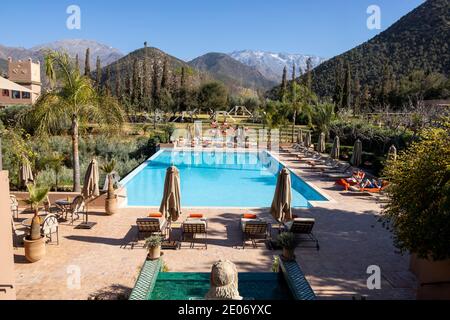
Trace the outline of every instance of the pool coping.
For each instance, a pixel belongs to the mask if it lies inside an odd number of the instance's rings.
[[[283,167],[288,169],[290,173],[294,175],[315,191],[320,195],[326,199],[324,200],[307,200],[310,205],[308,208],[297,207],[292,209],[305,210],[311,207],[316,207],[324,203],[335,203],[336,201],[327,193],[309,181],[308,181],[295,172],[283,161],[279,157],[269,150],[265,149],[247,149],[241,148],[225,149],[225,148],[219,151],[225,152],[228,150],[232,150],[232,152],[250,152],[252,153],[264,151],[268,153],[273,158]],[[217,151],[217,148],[198,148],[200,149],[192,148],[160,148],[158,151],[146,160],[121,180],[119,182],[119,186],[126,191],[126,184],[141,171],[146,167],[149,162],[156,158],[162,153],[167,150],[178,151],[190,151],[200,152]],[[258,207],[226,206],[184,206],[185,209],[193,209],[197,210],[208,209],[236,209],[251,210],[262,209],[266,210],[271,208],[269,207]],[[126,208],[146,208],[151,210],[155,209],[159,209],[159,206],[133,206],[125,205],[126,201],[123,201],[121,207]]]
[[[279,262],[279,271],[283,276],[289,288],[294,300],[315,300],[316,296],[314,292],[298,264],[295,260],[287,261],[282,260],[280,256],[275,256]],[[129,300],[147,300],[154,288],[158,276],[161,271],[162,265],[162,258],[155,260],[145,260],[134,286],[130,295]]]

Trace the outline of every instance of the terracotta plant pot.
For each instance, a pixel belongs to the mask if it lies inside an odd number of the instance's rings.
[[[446,300],[450,299],[450,259],[439,261],[434,261],[431,259],[424,259],[420,258],[415,254],[411,254],[410,261],[410,269],[417,277],[419,284],[417,291],[417,299],[422,300]]]
[[[25,238],[24,239],[25,256],[28,261],[32,263],[40,260],[44,257],[46,253],[45,244],[45,239],[46,238],[42,237],[40,239],[36,240],[29,240]]]
[[[283,248],[282,253],[282,258],[287,261],[295,260],[294,249]]]
[[[111,215],[116,214],[118,209],[118,199],[116,195],[115,197],[108,199],[107,197],[105,200],[105,210],[106,214]]]
[[[156,246],[154,247],[150,247],[148,250],[148,254],[147,256],[149,260],[155,260],[160,258],[161,254],[161,246]]]

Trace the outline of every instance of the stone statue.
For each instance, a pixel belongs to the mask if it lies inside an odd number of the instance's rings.
[[[242,300],[242,298],[239,294],[238,289],[238,273],[235,264],[228,260],[222,261],[213,264],[211,271],[211,285],[210,289],[206,295],[204,299],[211,300]]]

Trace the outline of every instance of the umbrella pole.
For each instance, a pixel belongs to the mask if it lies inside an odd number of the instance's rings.
[[[95,224],[96,226],[96,222],[88,222],[89,200],[88,198],[86,201],[86,203],[85,220],[76,227],[74,228],[79,229],[91,229]]]

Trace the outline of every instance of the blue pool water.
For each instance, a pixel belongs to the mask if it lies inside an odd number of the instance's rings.
[[[128,200],[128,206],[159,206],[162,197],[166,170],[169,165],[174,165],[180,170],[181,196],[181,204],[185,207],[270,207],[274,194],[278,172],[282,167],[280,163],[265,151],[259,152],[177,151],[169,150],[162,150],[131,173],[120,182],[127,190]],[[295,175],[291,174],[292,187],[293,207],[310,207],[309,201],[326,201],[327,199]]]

